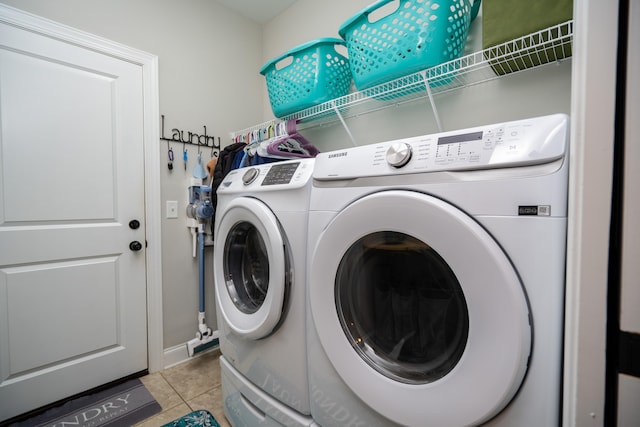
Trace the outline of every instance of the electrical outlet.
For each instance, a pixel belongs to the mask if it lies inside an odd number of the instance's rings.
[[[166,203],[166,217],[169,219],[178,218],[178,203],[177,201],[173,201],[167,200]]]

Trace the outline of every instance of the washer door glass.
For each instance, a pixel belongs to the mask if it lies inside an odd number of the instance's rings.
[[[216,219],[214,255],[214,277],[217,307],[225,322],[233,332],[245,338],[256,339],[264,338],[273,332],[284,316],[286,296],[289,286],[290,276],[287,272],[290,264],[287,253],[283,232],[277,219],[268,206],[258,200],[248,197],[238,197],[227,204],[219,207],[220,211]]]
[[[241,222],[232,228],[225,242],[224,261],[224,274],[228,279],[226,283],[227,290],[236,307],[245,314],[254,314],[262,305],[266,297],[269,285],[269,259],[264,240],[255,226],[248,222]]]
[[[440,255],[425,243],[406,234],[392,231],[379,231],[358,239],[347,251],[340,263],[336,277],[336,303],[342,326],[353,346],[370,366],[391,379],[412,384],[420,384],[432,382],[445,376],[458,362],[466,345],[469,327],[469,317],[463,291],[454,273]]]

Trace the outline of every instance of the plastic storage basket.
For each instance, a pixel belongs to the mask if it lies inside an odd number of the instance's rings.
[[[341,25],[339,34],[346,41],[351,71],[356,87],[361,90],[458,58],[463,54],[470,24],[477,12],[481,0],[475,2],[472,9],[471,0],[380,0],[353,16]],[[388,3],[398,3],[395,8]]]
[[[271,106],[275,116],[279,118],[330,100],[348,94],[351,83],[351,75],[347,57],[336,50],[336,45],[345,46],[345,41],[335,38],[322,38],[305,43],[286,52],[282,55],[268,62],[260,69],[260,73],[265,76]]]

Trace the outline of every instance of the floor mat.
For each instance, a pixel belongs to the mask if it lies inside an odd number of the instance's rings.
[[[28,427],[91,426],[128,427],[161,411],[161,407],[155,400],[139,379],[133,379],[94,394],[79,397],[26,420],[10,424],[10,427]]]
[[[190,413],[180,418],[162,426],[163,427],[220,427],[220,426],[213,416],[208,411],[204,410],[199,410]]]

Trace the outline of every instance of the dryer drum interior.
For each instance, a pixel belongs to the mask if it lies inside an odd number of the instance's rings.
[[[406,234],[392,231],[380,231],[365,236],[354,243],[343,256],[337,272],[335,287],[336,305],[344,332],[360,356],[372,367],[389,378],[411,384],[423,384],[433,382],[447,375],[457,364],[465,349],[469,330],[469,315],[463,291],[453,271],[439,254],[426,243]]]

